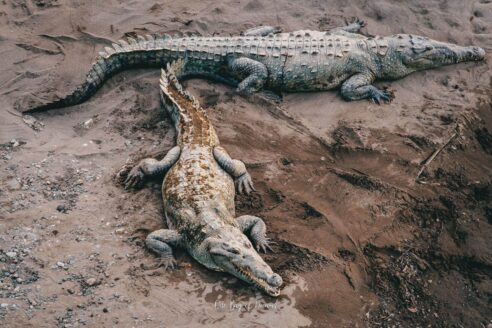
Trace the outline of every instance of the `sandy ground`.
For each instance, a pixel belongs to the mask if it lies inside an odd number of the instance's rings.
[[[205,327],[489,327],[492,319],[492,163],[492,1],[304,1],[148,1],[3,0],[0,6],[0,324],[5,327]],[[173,144],[174,132],[158,101],[158,70],[137,70],[124,72],[111,79],[93,98],[81,105],[24,118],[18,113],[34,102],[44,102],[64,94],[80,83],[99,49],[126,35],[167,32],[229,35],[261,23],[281,26],[284,30],[327,29],[340,25],[353,15],[368,21],[364,34],[414,33],[449,42],[483,47],[488,53],[486,62],[462,64],[414,74],[400,81],[378,84],[395,92],[395,101],[381,107],[366,101],[345,103],[336,92],[285,95],[282,106],[292,119],[265,105],[243,99],[224,86],[195,79],[184,84],[207,108],[224,145],[234,157],[245,160],[259,191],[250,196],[237,198],[238,213],[263,216],[276,245],[266,259],[287,281],[280,298],[269,298],[233,278],[204,269],[182,253],[178,253],[179,270],[167,271],[155,267],[155,257],[145,250],[142,240],[148,232],[163,226],[160,181],[152,181],[140,190],[125,192],[114,176],[124,164],[150,156],[161,157]],[[457,135],[422,174],[422,184],[414,181],[422,162],[457,131]]]

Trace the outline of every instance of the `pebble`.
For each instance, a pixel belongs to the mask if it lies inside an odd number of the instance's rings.
[[[60,261],[58,261],[57,264],[58,267],[64,268],[65,267],[65,263],[64,263]]]
[[[5,308],[6,308],[10,305],[6,303],[2,303],[1,305],[0,303],[0,307]]]
[[[56,210],[60,212],[64,212],[62,213],[66,212],[66,208],[64,204],[61,204],[57,206]]]
[[[7,188],[10,190],[17,190],[21,189],[21,184],[17,181],[18,180],[14,178],[7,181]]]
[[[7,252],[6,255],[10,258],[15,258],[17,255],[17,253],[15,252]]]
[[[119,235],[121,235],[125,233],[125,232],[124,228],[119,228],[115,230],[115,233]]]
[[[96,278],[89,278],[85,280],[86,284],[89,286],[94,286],[98,284],[98,282]]]
[[[88,129],[93,126],[94,122],[94,121],[92,118],[88,120],[83,123],[84,127],[84,128]]]
[[[18,140],[14,139],[13,138],[10,142],[13,148],[18,147],[20,144]]]

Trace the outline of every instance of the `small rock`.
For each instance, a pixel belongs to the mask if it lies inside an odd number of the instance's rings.
[[[66,208],[64,204],[61,204],[57,206],[56,210],[60,212],[64,213],[66,212]]]
[[[11,144],[13,148],[18,147],[20,144],[18,140],[14,139],[13,138],[10,142],[10,144]]]
[[[65,263],[64,263],[60,261],[58,261],[57,264],[58,267],[63,268],[65,267]]]
[[[110,311],[106,308],[102,308],[104,309],[102,310],[104,313],[108,313]]]
[[[418,311],[417,308],[413,307],[409,307],[411,308],[408,308],[408,312],[409,311],[412,313],[416,313]]]
[[[11,190],[12,191],[21,189],[22,186],[21,185],[17,180],[18,179],[13,178],[7,181],[7,189]]]
[[[95,278],[89,278],[85,280],[86,284],[89,286],[94,286],[98,284],[98,280]]]
[[[115,233],[119,235],[121,235],[125,233],[125,230],[123,228],[119,228],[115,230]]]
[[[0,303],[0,307],[2,308],[6,308],[10,305],[6,303],[2,303],[1,305]]]
[[[83,123],[84,128],[88,129],[94,125],[94,121],[92,118],[88,120]]]
[[[13,252],[7,252],[6,255],[10,258],[15,258],[17,255],[17,253],[12,251]]]

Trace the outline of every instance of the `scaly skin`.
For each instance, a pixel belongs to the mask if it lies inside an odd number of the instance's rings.
[[[147,177],[165,173],[162,189],[164,208],[168,229],[160,229],[149,234],[146,241],[148,248],[159,255],[164,266],[173,267],[175,262],[172,252],[173,247],[182,247],[200,263],[210,269],[227,272],[257,287],[271,296],[278,296],[282,280],[280,276],[274,273],[259,255],[257,251],[269,249],[265,224],[260,218],[248,215],[235,218],[235,185],[239,192],[249,193],[253,188],[250,176],[242,162],[232,159],[220,145],[216,133],[205,112],[194,98],[182,89],[175,76],[184,70],[184,62],[180,60],[168,66],[167,71],[162,71],[161,82],[161,98],[178,131],[177,146],[170,150],[163,160],[144,159],[130,171],[126,180],[126,188],[137,186]]]
[[[86,81],[71,94],[57,101],[28,110],[30,112],[69,106],[81,103],[95,93],[105,80],[121,70],[137,67],[163,67],[168,63],[178,59],[183,59],[185,64],[180,78],[195,76],[214,79],[237,87],[237,91],[242,94],[251,94],[264,88],[276,91],[292,92],[330,90],[341,87],[341,95],[345,100],[370,99],[376,102],[390,101],[389,94],[376,88],[371,84],[376,80],[392,80],[401,78],[415,71],[468,61],[478,61],[483,59],[485,54],[483,49],[476,47],[462,47],[417,36],[400,34],[386,37],[367,37],[356,33],[364,26],[363,22],[356,19],[352,24],[325,32],[305,30],[288,33],[280,33],[278,28],[263,26],[244,32],[243,36],[225,37],[183,37],[173,38],[166,36],[155,38],[151,36],[144,38],[121,40],[111,48],[107,47],[87,75]]]

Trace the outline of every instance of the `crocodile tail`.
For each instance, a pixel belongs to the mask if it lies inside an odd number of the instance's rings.
[[[46,104],[36,107],[30,109],[24,112],[37,112],[76,105],[81,103],[95,94],[105,81],[116,73],[128,68],[145,67],[157,67],[163,65],[169,60],[167,51],[170,37],[166,35],[156,38],[147,34],[146,38],[140,36],[136,39],[130,38],[113,43],[111,47],[106,47],[104,51],[99,53],[97,60],[92,66],[87,75],[84,82],[80,85],[70,94],[62,98]]]

